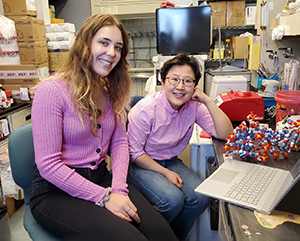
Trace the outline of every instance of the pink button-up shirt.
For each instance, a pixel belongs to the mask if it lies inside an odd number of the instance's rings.
[[[173,109],[169,103],[163,91],[161,91],[140,100],[131,110],[129,114],[128,137],[130,149],[131,159],[133,161],[138,157],[144,154],[147,154],[154,159],[159,160],[166,160],[178,155],[186,148],[192,135],[194,124],[195,122],[205,131],[215,137],[217,136],[213,121],[211,116],[205,105],[199,102],[191,101],[187,102],[179,111]]]

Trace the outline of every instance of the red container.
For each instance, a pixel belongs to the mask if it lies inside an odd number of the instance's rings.
[[[300,115],[300,91],[298,90],[282,90],[276,92],[275,101],[276,99],[276,123],[280,121],[287,115]]]

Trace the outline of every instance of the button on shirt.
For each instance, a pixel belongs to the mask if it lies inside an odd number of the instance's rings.
[[[161,160],[166,160],[178,155],[186,148],[192,135],[194,127],[194,123],[196,123],[205,131],[215,137],[217,136],[212,118],[205,105],[199,102],[191,101],[187,102],[179,111],[173,109],[169,103],[163,91],[161,91],[142,99],[133,107],[129,113],[128,137],[130,148],[131,159],[134,161],[136,158],[144,154],[147,154],[154,159]]]

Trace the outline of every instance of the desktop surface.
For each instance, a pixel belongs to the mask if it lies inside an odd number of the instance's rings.
[[[219,229],[220,235],[225,237],[225,240],[249,240],[249,238],[252,240],[276,241],[289,240],[300,240],[300,224],[293,222],[285,222],[273,228],[266,228],[259,223],[254,211],[252,210],[241,207],[221,201],[220,202],[220,215],[221,217],[219,221],[221,222]],[[276,208],[277,211],[282,211],[294,214],[300,221],[300,182],[298,182]],[[269,157],[265,163],[261,163],[261,165],[266,165],[283,169],[290,170],[300,157],[300,152],[291,152],[288,158],[280,159],[276,159],[270,154],[268,154]],[[223,154],[225,153],[222,149],[226,142],[217,139],[213,139],[213,144],[217,161],[220,166],[224,161]],[[238,157],[236,158],[242,161],[255,162],[252,158],[245,158]]]

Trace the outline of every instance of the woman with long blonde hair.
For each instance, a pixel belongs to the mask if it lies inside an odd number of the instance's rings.
[[[44,228],[62,240],[126,240],[130,241],[147,240],[177,240],[169,226],[162,216],[150,205],[138,191],[126,183],[129,159],[128,143],[125,130],[126,114],[126,109],[130,100],[130,78],[128,74],[128,64],[126,60],[129,50],[129,44],[126,32],[120,21],[110,15],[104,14],[99,14],[90,17],[84,22],[78,33],[65,63],[58,72],[43,81],[38,85],[32,107],[32,123],[35,153],[35,170],[32,183],[30,205],[33,216]],[[110,152],[112,168],[111,174],[107,169],[105,159],[107,151]]]

